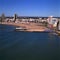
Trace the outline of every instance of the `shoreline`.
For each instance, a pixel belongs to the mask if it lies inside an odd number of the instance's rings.
[[[24,22],[26,23],[20,22],[20,23],[8,22],[3,22],[1,23],[0,21],[0,24],[10,25],[18,27],[22,27],[26,29],[25,31],[32,32],[43,32],[49,29],[44,26],[37,25],[39,24],[37,23],[28,23]]]

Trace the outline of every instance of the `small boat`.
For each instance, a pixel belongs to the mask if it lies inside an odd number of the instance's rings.
[[[24,29],[21,27],[16,27],[17,30]]]
[[[21,27],[16,27],[15,31],[24,31],[28,29]]]

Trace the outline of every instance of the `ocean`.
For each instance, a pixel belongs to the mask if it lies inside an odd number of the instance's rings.
[[[15,27],[16,26],[2,25],[0,23],[0,60],[60,60],[60,36],[56,35],[52,33],[44,32],[28,32],[18,31],[14,31]]]

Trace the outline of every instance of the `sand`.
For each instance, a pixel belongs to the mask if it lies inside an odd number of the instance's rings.
[[[48,29],[49,28],[47,28],[44,26],[38,25],[38,23],[34,23],[30,22],[26,23],[28,22],[21,22],[17,23],[11,22],[3,22],[1,23],[0,21],[0,24],[4,24],[16,26],[22,27],[28,29],[26,31],[34,32],[32,31],[42,32]]]

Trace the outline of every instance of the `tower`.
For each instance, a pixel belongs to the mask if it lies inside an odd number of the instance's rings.
[[[17,18],[17,14],[14,14],[14,22],[15,22]]]

